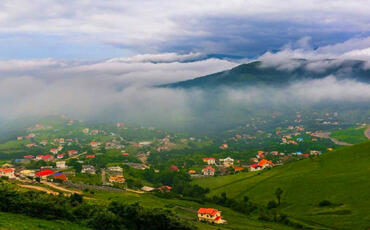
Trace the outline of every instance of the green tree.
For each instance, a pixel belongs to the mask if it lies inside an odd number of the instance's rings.
[[[280,205],[281,201],[281,195],[283,194],[283,190],[281,188],[277,188],[275,192],[275,195],[278,201],[278,205]]]

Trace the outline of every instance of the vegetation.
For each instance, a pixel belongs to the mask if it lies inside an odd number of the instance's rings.
[[[368,165],[370,158],[370,142],[364,143],[334,151],[317,158],[307,159],[291,163],[269,170],[259,173],[241,173],[237,175],[233,175],[204,179],[198,179],[193,183],[210,188],[210,192],[209,196],[226,193],[228,197],[238,200],[243,200],[244,195],[253,198],[254,202],[267,205],[268,201],[276,199],[275,191],[280,188],[284,191],[281,195],[281,204],[280,209],[290,217],[305,223],[310,223],[318,228],[324,226],[330,228],[353,229],[365,229],[369,227],[368,223],[369,217],[367,210],[370,204],[368,176],[370,172]],[[322,200],[326,200],[337,205],[325,205],[329,203]]]
[[[332,132],[330,136],[339,140],[340,141],[341,141],[354,144],[363,142],[367,140],[367,138],[364,134],[364,132],[367,128],[367,126],[361,126],[359,127],[353,127],[341,130],[336,130]]]

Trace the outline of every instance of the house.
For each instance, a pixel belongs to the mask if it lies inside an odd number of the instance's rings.
[[[129,153],[125,152],[123,152],[122,155],[125,156],[129,156]]]
[[[222,144],[219,148],[224,150],[228,148],[228,144]]]
[[[188,173],[191,174],[195,174],[197,172],[194,170],[189,170]]]
[[[57,155],[57,159],[61,159],[64,158],[65,154],[64,153],[62,154]]]
[[[229,167],[231,167],[233,165],[234,161],[235,160],[229,157],[228,157],[224,159],[220,159],[221,162],[223,162],[224,166]]]
[[[236,173],[237,172],[245,170],[243,169],[245,168],[238,166],[233,166],[235,165],[232,166]]]
[[[170,171],[177,171],[175,172],[179,171],[179,168],[175,165],[171,165],[170,167]]]
[[[82,168],[81,173],[91,174],[95,174],[96,171],[94,166],[88,165],[82,165]]]
[[[34,138],[36,135],[37,134],[31,133],[26,137],[29,138]]]
[[[43,170],[36,173],[35,175],[43,179],[45,179],[49,176],[53,174],[55,174],[53,173],[55,172],[50,169],[45,169],[47,170]]]
[[[91,134],[95,135],[99,133],[99,130],[95,129],[91,131]]]
[[[116,128],[124,127],[126,125],[122,122],[118,122],[116,126],[118,127]]]
[[[257,164],[252,164],[251,166],[250,164],[249,171],[258,171],[262,169],[262,167],[261,167]]]
[[[114,183],[123,183],[125,182],[125,178],[121,175],[113,175],[115,176],[110,176],[109,178],[109,182]]]
[[[18,135],[17,140],[23,140],[23,136],[19,136]]]
[[[263,169],[269,167],[273,167],[273,163],[270,161],[265,159],[261,159],[263,160],[259,161],[258,166],[259,166]]]
[[[172,188],[171,186],[162,186],[157,189],[161,192],[170,192]]]
[[[55,173],[54,175],[53,173],[53,178],[54,180],[58,180],[67,181],[68,179],[64,173]]]
[[[197,212],[198,216],[198,220],[200,221],[204,221],[217,224],[221,224],[226,222],[226,221],[222,219],[221,212],[216,209],[210,208],[200,208]]]
[[[108,170],[111,172],[122,173],[123,171],[123,169],[119,166],[111,166],[113,167],[108,167]]]
[[[85,159],[86,158],[87,159],[91,158],[95,158],[95,155],[86,155]]]
[[[58,149],[52,148],[54,149],[50,149],[50,152],[54,154],[56,154],[60,151]]]
[[[215,169],[213,167],[209,166],[206,166],[208,167],[202,169],[202,171],[203,175],[208,176],[214,176],[215,173]]]
[[[216,158],[212,157],[205,157],[207,158],[203,158],[203,162],[209,164],[207,165],[212,165],[216,164]]]
[[[0,168],[0,176],[4,176],[9,178],[10,179],[14,179],[15,177],[15,169],[13,168]]]
[[[91,147],[94,148],[98,147],[98,143],[94,141],[93,140],[90,144]]]
[[[147,192],[151,192],[157,189],[155,189],[155,188],[147,186],[143,186],[141,189],[142,191]]]
[[[40,143],[40,144],[45,146],[46,144],[47,146],[48,142],[47,140],[42,140]]]
[[[23,170],[19,172],[21,177],[34,177],[35,175],[35,171],[33,170]]]
[[[69,156],[77,154],[79,152],[76,150],[69,150],[68,153]]]
[[[311,155],[321,155],[322,153],[320,151],[312,150],[310,152]]]
[[[87,128],[86,128],[82,130],[83,133],[88,134],[89,133],[89,129]]]
[[[38,160],[51,161],[55,158],[51,155],[37,155],[36,158],[36,160]]]
[[[23,157],[26,159],[33,159],[35,157],[32,155],[27,155]]]
[[[30,148],[36,146],[36,144],[34,143],[30,143],[32,144],[27,144],[26,147]]]
[[[56,167],[60,169],[65,169],[66,167],[66,161],[57,161],[56,163]]]

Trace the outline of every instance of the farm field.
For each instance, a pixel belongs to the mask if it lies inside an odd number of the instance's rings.
[[[368,208],[370,204],[368,191],[370,190],[370,185],[367,180],[370,173],[368,165],[370,158],[370,142],[360,144],[343,148],[323,155],[317,158],[298,161],[258,173],[243,173],[235,175],[199,179],[192,182],[211,189],[209,196],[218,195],[225,192],[229,198],[242,199],[247,195],[251,200],[260,204],[266,204],[271,200],[276,199],[274,193],[276,189],[280,187],[283,191],[281,208],[283,212],[298,220],[328,229],[334,228],[347,229],[365,229],[369,227],[370,219]],[[317,204],[325,200],[329,201],[330,205],[321,207]]]

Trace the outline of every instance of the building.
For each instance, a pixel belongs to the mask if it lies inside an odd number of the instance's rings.
[[[77,154],[79,152],[76,150],[69,150],[68,153],[69,156]]]
[[[91,158],[95,158],[95,155],[86,155],[85,158],[87,159]]]
[[[110,176],[109,178],[109,182],[114,183],[123,183],[125,182],[125,178],[121,175],[113,175],[115,176]]]
[[[91,174],[95,174],[96,171],[94,166],[88,165],[82,165],[82,168],[81,173]]]
[[[114,166],[106,168],[111,172],[118,173],[122,173],[123,171],[123,169],[119,166]]]
[[[141,189],[142,191],[147,192],[151,192],[157,190],[155,188],[147,186],[143,186]]]
[[[51,155],[38,155],[37,157],[36,155],[36,160],[39,160],[50,161],[54,160],[54,157]]]
[[[179,168],[175,165],[171,165],[170,167],[170,171],[179,171]]]
[[[63,159],[65,155],[64,152],[63,154],[59,154],[57,155],[57,159]]]
[[[90,144],[91,147],[94,148],[98,147],[98,143],[94,141],[93,140]]]
[[[41,171],[40,171],[35,174],[37,176],[43,179],[45,179],[49,176],[55,174],[53,173],[55,172],[50,169],[46,169]]]
[[[228,157],[224,159],[220,159],[221,162],[223,162],[223,165],[227,167],[231,167],[233,165],[234,161],[235,160],[229,157]]]
[[[219,148],[224,150],[228,148],[228,144],[222,144]]]
[[[54,154],[56,154],[60,151],[57,149],[53,149],[55,148],[51,149],[50,148],[50,152]]]
[[[53,175],[53,179],[56,180],[67,181],[68,179],[64,173],[56,173],[54,174]]]
[[[226,221],[222,219],[221,212],[216,209],[210,208],[200,208],[197,212],[198,216],[198,220],[200,221],[204,221],[217,224],[221,224],[226,222]]]
[[[202,171],[203,175],[208,176],[214,176],[215,172],[215,169],[213,167],[209,166],[205,167],[207,168],[202,169]]]
[[[33,170],[23,170],[19,172],[21,177],[34,177],[35,175],[35,171]]]
[[[250,164],[249,171],[258,171],[262,169],[258,164],[252,164],[251,166]]]
[[[10,179],[14,179],[15,177],[15,169],[13,168],[0,168],[0,176],[4,176],[9,178]]]
[[[66,161],[57,161],[56,163],[56,167],[60,169],[64,169],[67,168],[66,163]]]
[[[215,165],[216,163],[216,158],[212,157],[205,157],[207,158],[203,158],[203,162],[208,164],[209,165]]]
[[[262,168],[262,169],[270,167],[272,167],[275,165],[270,161],[265,159],[261,159],[263,160],[259,161],[258,166]]]

